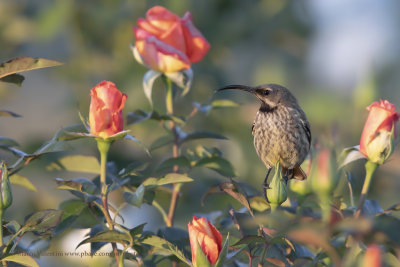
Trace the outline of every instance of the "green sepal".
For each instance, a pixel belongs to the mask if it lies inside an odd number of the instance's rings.
[[[192,263],[194,267],[211,267],[210,263],[207,257],[202,250],[200,245],[197,241],[196,243],[196,261]],[[193,259],[192,260],[193,262]]]
[[[228,250],[229,244],[229,232],[228,235],[225,241],[220,253],[217,262],[212,266],[217,267],[222,267],[225,261]]]

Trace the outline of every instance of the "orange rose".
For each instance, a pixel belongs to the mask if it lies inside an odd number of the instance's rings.
[[[208,259],[210,264],[214,264],[218,259],[219,256],[222,249],[222,236],[218,230],[204,217],[200,218],[194,217],[192,223],[189,223],[188,226],[189,237],[192,255],[192,262],[196,267],[196,249],[198,244]]]
[[[89,115],[90,133],[103,138],[107,138],[122,131],[123,131],[123,119],[122,112],[127,96],[123,94],[116,88],[115,84],[109,81],[102,81],[92,89],[90,95],[91,99]]]
[[[138,27],[134,27],[135,38],[136,38],[135,46],[143,62],[151,68],[157,71],[165,73],[172,72],[176,72],[185,69],[189,69],[192,63],[200,61],[205,55],[209,49],[210,45],[197,28],[193,24],[190,12],[186,13],[182,19],[165,8],[160,6],[155,6],[146,12],[146,18],[138,18],[137,23]]]
[[[380,102],[375,102],[367,107],[369,114],[362,133],[360,143],[360,152],[366,156],[372,162],[381,164],[390,156],[393,146],[392,142],[396,134],[396,122],[400,118],[395,106],[386,100],[380,100]],[[394,136],[391,135],[393,129]]]

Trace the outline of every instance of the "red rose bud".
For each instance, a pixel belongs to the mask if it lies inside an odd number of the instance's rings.
[[[381,250],[378,245],[374,244],[370,245],[369,245],[365,253],[362,263],[362,267],[378,267],[382,266],[382,259]]]
[[[123,94],[116,88],[115,84],[109,81],[102,81],[92,89],[90,95],[91,99],[89,115],[90,133],[101,138],[107,138],[123,131],[123,117],[122,112],[127,96]]]
[[[140,17],[137,21],[137,27],[133,27],[136,40],[135,45],[142,61],[148,66],[154,70],[165,73],[178,71],[190,68],[191,64],[200,61],[205,55],[209,49],[210,45],[197,28],[193,24],[190,12],[186,13],[182,19],[165,8],[160,6],[156,6],[148,10],[145,19]]]
[[[10,182],[9,180],[7,167],[5,163],[1,161],[0,166],[0,210],[3,211],[9,207],[12,203],[12,195]]]
[[[394,143],[393,141],[396,136],[396,123],[400,117],[395,106],[386,100],[380,100],[380,102],[375,102],[367,107],[369,114],[362,133],[360,143],[360,152],[366,156],[373,163],[381,164],[392,154]]]
[[[189,223],[188,226],[189,237],[192,255],[192,262],[195,267],[202,267],[197,265],[196,260],[196,249],[198,244],[210,263],[213,264],[217,261],[219,256],[222,249],[222,236],[218,230],[204,217],[200,218],[194,217],[192,223]]]

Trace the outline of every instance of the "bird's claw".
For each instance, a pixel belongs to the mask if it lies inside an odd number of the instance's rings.
[[[263,183],[263,189],[264,197],[268,204],[269,203],[270,203],[267,196],[266,190],[270,189],[272,188],[270,188],[268,183]]]

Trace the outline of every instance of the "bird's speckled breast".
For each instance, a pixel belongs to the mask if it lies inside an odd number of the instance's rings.
[[[305,119],[299,111],[289,107],[279,107],[272,112],[266,112],[258,111],[255,117],[252,133],[254,137],[254,145],[258,155],[265,165],[269,168],[273,167],[278,160],[280,160],[281,165],[286,168],[291,169],[304,161],[309,149],[309,142],[303,126],[301,122]]]

